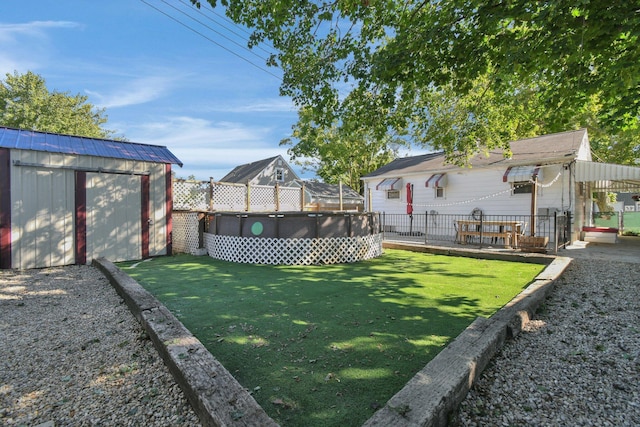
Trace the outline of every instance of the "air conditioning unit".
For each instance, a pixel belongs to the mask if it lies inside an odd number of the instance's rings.
[[[553,216],[555,212],[556,213],[559,213],[560,211],[559,209],[555,208],[538,208],[538,210],[537,215],[542,216]]]

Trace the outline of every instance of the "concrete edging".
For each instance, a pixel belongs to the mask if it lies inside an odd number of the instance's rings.
[[[149,335],[157,350],[194,409],[203,426],[209,427],[236,426],[277,426],[276,422],[268,416],[264,410],[224,367],[182,323],[159,301],[134,280],[108,260],[101,258],[93,261],[93,265],[97,267],[108,279],[117,292],[125,301],[130,310]]]
[[[539,306],[552,292],[556,280],[570,264],[572,258],[545,256],[546,255],[524,256],[517,254],[491,253],[493,259],[536,262],[548,265],[546,269],[536,277],[530,285],[489,319],[479,317],[434,358],[379,410],[370,419],[365,422],[364,426],[422,426],[447,426],[450,415],[464,399],[476,379],[508,338],[516,336],[533,315]],[[450,255],[480,257],[478,251],[470,251],[394,243],[384,247]]]
[[[417,243],[394,241],[383,241],[383,248],[408,250],[416,252],[433,253],[431,254],[458,256],[482,259],[499,260],[522,262],[541,264],[550,264],[557,256],[538,253],[492,251],[477,249],[458,248],[439,246],[433,246]]]
[[[489,319],[479,317],[446,347],[364,424],[364,426],[446,426],[450,415],[464,399],[474,382],[507,339],[517,335],[553,289],[555,280],[560,276],[571,262],[571,258],[542,255],[503,253],[435,247],[421,245],[385,242],[384,247],[446,255],[547,264],[547,268],[535,278],[529,286]],[[278,426],[258,403],[165,306],[133,279],[105,258],[92,261],[105,275],[150,336],[160,355],[185,394],[204,426]]]

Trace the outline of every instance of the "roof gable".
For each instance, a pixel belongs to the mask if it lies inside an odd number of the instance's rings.
[[[0,127],[0,147],[5,148],[91,156],[162,163],[183,165],[184,164],[165,147],[161,146],[129,142],[69,135],[18,129],[5,127]]]
[[[575,160],[591,160],[590,149],[586,128],[575,131],[570,131],[509,142],[512,153],[512,158],[505,158],[503,149],[489,150],[488,155],[478,154],[470,160],[471,167],[486,167],[511,166],[565,162]],[[438,152],[419,156],[399,158],[363,177],[370,178],[381,176],[399,176],[413,173],[436,172],[445,172],[460,169],[460,167],[452,164],[445,163],[445,156],[443,152]]]
[[[220,182],[237,183],[246,184],[259,178],[266,173],[268,174],[277,168],[285,168],[288,174],[292,176],[294,180],[300,179],[298,177],[281,155],[272,157],[237,166],[220,180]],[[263,176],[261,180],[265,180]]]
[[[220,180],[221,182],[238,183],[246,183],[257,176],[261,172],[275,161],[279,156],[275,156],[273,157],[237,166]]]

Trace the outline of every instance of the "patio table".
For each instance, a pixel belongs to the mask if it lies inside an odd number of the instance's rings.
[[[505,247],[517,247],[518,243],[518,237],[521,233],[522,225],[522,221],[510,220],[489,220],[485,221],[477,220],[456,220],[457,230],[458,242],[464,244],[468,243],[470,238],[475,237],[490,237],[493,239],[503,239]]]

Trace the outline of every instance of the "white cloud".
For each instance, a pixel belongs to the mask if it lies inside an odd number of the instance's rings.
[[[282,112],[289,113],[297,111],[290,98],[280,97],[280,98],[249,100],[247,100],[243,103],[234,102],[231,106],[230,104],[218,105],[210,109],[210,111],[221,111],[235,113],[245,113],[268,112],[274,112],[272,113]]]
[[[195,175],[197,179],[207,179],[212,176],[216,179],[220,178],[234,167],[238,165],[274,156],[280,154],[288,160],[286,153],[286,148],[278,146],[278,141],[273,140],[272,129],[268,127],[252,126],[235,122],[213,122],[203,119],[182,116],[135,126],[127,130],[127,136],[136,142],[167,146],[185,165],[182,169],[175,169],[178,175],[184,177]]]
[[[163,96],[171,87],[173,82],[171,78],[160,76],[150,76],[132,80],[119,87],[115,88],[111,93],[102,93],[95,91],[85,90],[86,93],[91,96],[97,106],[101,108],[113,108],[146,103],[157,99]]]
[[[45,30],[61,28],[81,28],[84,26],[80,23],[69,21],[34,21],[26,23],[20,23],[4,24],[0,23],[0,41],[5,42],[13,41],[17,40],[18,36],[39,37],[46,37],[47,34]]]
[[[208,148],[213,146],[220,147],[237,147],[246,144],[256,145],[265,142],[266,135],[269,131],[268,127],[250,126],[240,123],[224,121],[214,123],[209,120],[184,116],[167,118],[164,120],[147,123],[134,127],[133,132],[144,135],[146,142],[151,142],[162,145],[185,146]]]
[[[16,71],[23,72],[40,68],[45,63],[49,62],[50,58],[54,55],[49,34],[50,30],[59,29],[70,29],[83,28],[82,24],[69,21],[33,21],[26,23],[0,24],[0,41],[2,48],[0,55],[0,73],[4,74]]]

